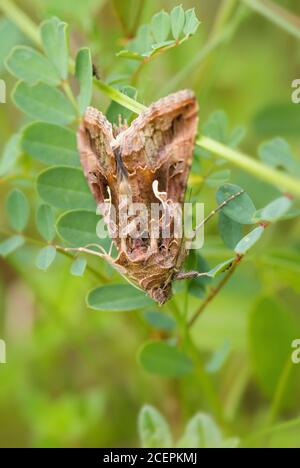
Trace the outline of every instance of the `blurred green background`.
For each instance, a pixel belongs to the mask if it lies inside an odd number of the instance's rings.
[[[107,313],[88,310],[85,301],[86,292],[100,283],[88,270],[83,278],[74,278],[69,274],[70,260],[62,255],[47,273],[39,272],[34,265],[37,249],[28,245],[4,260],[0,258],[0,337],[7,342],[7,364],[0,364],[0,446],[69,447],[138,447],[137,417],[142,405],[149,403],[157,407],[170,423],[175,439],[181,434],[188,419],[200,410],[213,416],[226,434],[241,437],[244,446],[300,446],[300,366],[293,366],[286,377],[286,361],[291,353],[291,341],[300,337],[300,259],[300,222],[292,220],[272,226],[254,252],[250,254],[231,281],[192,329],[192,336],[203,363],[190,376],[179,379],[168,379],[152,376],[140,367],[136,357],[139,348],[146,339],[161,337],[144,319],[141,312]],[[181,46],[163,54],[144,68],[137,83],[139,101],[148,104],[161,95],[185,87],[195,89],[200,105],[200,125],[214,110],[225,109],[232,126],[243,124],[247,131],[243,149],[256,157],[259,143],[277,136],[286,138],[296,155],[300,156],[300,105],[291,104],[291,82],[300,76],[300,57],[299,40],[250,9],[213,51],[200,64],[196,64],[173,86],[172,81],[199,53],[208,41],[230,24],[242,1],[228,2],[233,6],[227,17],[217,21],[222,0],[182,0],[185,9],[194,7],[201,24],[196,35]],[[122,2],[123,7],[118,10],[118,2],[95,0],[72,2],[68,0],[24,0],[18,4],[37,24],[54,14],[69,23],[72,52],[83,46],[90,46],[101,78],[105,79],[120,71],[120,61],[114,56],[124,45],[134,30],[134,18],[142,2],[138,24],[149,22],[154,14],[162,9],[169,11],[178,3],[171,1],[156,0],[140,2],[136,0]],[[3,15],[0,19],[0,77],[6,81],[8,94],[7,105],[0,104],[0,150],[26,120],[8,98],[15,81],[5,70],[3,62],[13,45],[31,42]],[[246,188],[259,207],[263,206],[277,194],[276,189],[233,167],[233,181]],[[203,254],[211,267],[229,257],[217,233],[217,221],[207,227]],[[7,223],[3,207],[8,190],[13,187],[21,187],[36,206],[36,193],[25,180],[9,180],[0,181],[0,224],[4,229]],[[216,351],[230,349],[217,373],[209,373],[204,368]],[[277,3],[296,15],[300,15],[300,5],[293,0],[282,0]],[[201,193],[201,201],[205,201],[207,210],[215,205],[213,192],[206,187]],[[92,102],[102,110],[107,109],[108,99],[97,93]],[[94,260],[91,265],[111,276],[110,269]],[[197,308],[200,299],[191,298],[188,305],[190,313]],[[30,235],[36,237],[33,215]],[[182,305],[182,295],[179,291],[175,299]],[[273,429],[268,433],[269,422]]]

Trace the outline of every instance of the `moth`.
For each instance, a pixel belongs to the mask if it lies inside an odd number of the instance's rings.
[[[156,228],[159,235],[154,238],[149,230],[143,231],[139,237],[131,237],[129,228],[122,236],[117,227],[121,216],[119,207],[116,213],[117,220],[111,220],[110,210],[102,208],[102,213],[110,233],[114,232],[113,240],[118,253],[116,258],[112,260],[113,264],[128,280],[141,289],[162,306],[172,295],[172,281],[178,277],[187,254],[187,250],[184,241],[174,235],[174,220],[170,207],[174,204],[183,205],[192,160],[198,121],[198,104],[193,91],[183,90],[163,98],[152,104],[133,121],[129,127],[125,122],[113,127],[103,114],[95,108],[89,107],[84,114],[77,136],[81,164],[93,196],[100,207],[108,200],[109,206],[120,207],[124,196],[128,197],[132,203],[140,203],[150,212],[152,204],[160,204],[161,214]],[[170,234],[167,238],[161,235],[163,222],[167,215]]]

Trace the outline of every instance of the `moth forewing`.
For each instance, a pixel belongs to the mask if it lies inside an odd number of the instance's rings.
[[[120,217],[119,204],[122,197],[128,196],[128,204],[144,204],[148,214],[148,230],[142,230],[140,236],[132,237],[128,229],[126,237],[117,236],[114,240],[119,254],[113,262],[117,268],[121,268],[128,278],[140,287],[162,305],[172,294],[171,282],[183,263],[186,252],[182,250],[182,241],[175,236],[175,215],[171,208],[173,204],[182,204],[183,202],[192,159],[198,120],[198,105],[193,91],[183,90],[165,97],[154,103],[134,120],[128,128],[122,128],[115,132],[115,138],[111,125],[102,113],[92,108],[88,108],[78,132],[78,146],[84,173],[97,203],[102,203],[110,192],[111,203],[115,205],[118,223]],[[158,203],[161,213],[157,220],[153,219],[150,207]],[[159,236],[155,239],[152,234],[153,225],[158,230]],[[167,219],[166,224],[170,232],[164,236],[163,224]],[[128,223],[132,221],[129,216]]]

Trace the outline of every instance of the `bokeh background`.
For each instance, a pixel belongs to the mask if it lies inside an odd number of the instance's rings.
[[[137,416],[142,406],[147,402],[158,408],[168,420],[175,437],[180,436],[188,419],[199,411],[205,411],[216,419],[226,434],[238,436],[248,446],[300,446],[300,405],[299,401],[300,365],[293,368],[283,383],[286,349],[290,348],[292,339],[300,338],[300,264],[299,221],[291,220],[272,226],[254,253],[250,255],[224,290],[209,307],[193,328],[192,335],[203,361],[203,367],[187,377],[175,380],[152,376],[139,366],[136,355],[144,340],[161,336],[144,319],[141,313],[103,313],[89,310],[84,303],[87,291],[99,284],[99,280],[87,271],[83,279],[70,276],[70,260],[62,255],[45,274],[34,266],[37,248],[29,244],[5,260],[0,258],[0,337],[7,342],[7,364],[0,364],[0,446],[119,447],[138,446]],[[202,23],[196,35],[180,47],[163,54],[143,69],[137,84],[139,100],[147,105],[160,95],[185,87],[195,89],[200,105],[200,123],[204,122],[213,110],[225,109],[232,126],[243,124],[247,131],[243,149],[255,157],[259,143],[277,136],[286,137],[296,157],[300,158],[300,105],[291,104],[291,82],[300,76],[300,41],[251,9],[234,25],[233,18],[242,1],[233,2],[228,16],[217,22],[221,0],[181,1],[185,10],[194,6]],[[101,77],[106,78],[117,72],[119,65],[115,55],[126,43],[134,16],[142,3],[139,24],[150,21],[152,16],[163,8],[169,12],[177,2],[160,0],[126,1],[120,17],[114,1],[24,0],[18,4],[37,23],[55,14],[69,23],[72,50],[89,45]],[[4,59],[15,44],[30,44],[30,40],[4,15],[0,17],[0,77],[7,82],[8,102],[0,105],[0,152],[13,133],[25,123],[24,117],[15,107],[8,96],[16,81],[5,71]],[[277,196],[276,189],[233,167],[233,180],[248,190],[259,207]],[[211,266],[229,257],[218,235],[215,221],[207,229],[203,255]],[[0,180],[0,225],[4,230],[7,223],[3,208],[7,192],[12,187],[21,187],[36,205],[36,195],[26,181]],[[232,28],[216,48],[199,63],[192,62],[209,40],[217,36],[228,23]],[[205,371],[205,365],[217,351],[229,349],[221,367],[215,374]],[[295,15],[300,15],[300,5],[293,0],[276,1]],[[214,206],[214,192],[205,188],[200,194],[208,209]],[[104,111],[110,101],[95,93],[94,104]],[[93,266],[110,274],[105,265],[94,261]],[[200,299],[192,298],[188,307],[193,311]],[[278,385],[283,385],[279,408],[277,409]],[[263,436],[273,415],[273,431]],[[35,236],[33,215],[30,233]],[[189,65],[188,73],[178,76]],[[182,299],[178,292],[178,305]]]

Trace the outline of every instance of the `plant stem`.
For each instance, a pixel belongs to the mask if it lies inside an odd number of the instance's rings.
[[[230,269],[223,279],[216,288],[212,289],[210,293],[207,297],[203,302],[199,309],[197,310],[188,323],[188,327],[191,327],[207,307],[224,287],[228,282],[234,273],[237,267],[240,263],[242,259],[242,257],[238,256],[233,263]]]
[[[211,39],[217,35],[222,29],[227,20],[231,14],[236,4],[237,0],[222,0],[219,8],[215,17],[214,23],[210,33],[209,39]]]
[[[131,37],[131,34],[128,27],[127,26],[126,21],[123,16],[119,9],[117,2],[118,1],[112,0],[113,9],[117,18],[118,19],[124,34],[125,38],[128,39]]]
[[[41,41],[38,28],[35,24],[19,7],[15,5],[13,1],[9,0],[0,0],[0,8],[6,16],[20,28],[20,30],[36,44],[40,47],[41,45]]]
[[[300,39],[300,18],[283,8],[269,0],[242,0],[247,6],[263,16],[284,30],[298,39]]]
[[[225,30],[227,21],[229,18],[236,4],[237,0],[222,0],[215,16],[214,22],[212,28],[210,32],[205,47],[212,43],[216,40],[218,41],[218,37],[222,35],[222,31]],[[206,59],[199,63],[193,77],[193,83],[199,90],[201,87],[201,82],[204,77],[207,79],[209,69],[214,61],[214,54],[210,54]],[[224,40],[223,44],[219,44],[223,46],[231,39],[241,19],[240,15],[240,11],[238,11],[237,15],[232,21],[233,27],[231,32],[227,35],[225,34]],[[212,80],[210,80],[210,86]],[[235,19],[238,18],[238,21]]]
[[[146,3],[146,0],[140,0],[139,3],[133,24],[131,28],[131,35],[134,36],[136,32],[139,25],[140,20]]]
[[[267,422],[267,425],[270,426],[274,423],[280,410],[281,405],[290,376],[294,365],[290,356],[289,356],[287,361],[280,376],[279,382],[278,382],[272,403],[270,411]]]
[[[118,90],[114,88],[99,80],[95,79],[94,82],[95,86],[104,93],[104,94],[125,107],[130,110],[138,114],[147,109],[146,108],[146,107],[122,93]]]
[[[234,165],[259,178],[266,182],[268,182],[280,190],[286,191],[297,197],[300,197],[300,185],[299,181],[281,172],[263,164],[256,160],[240,152],[209,138],[203,136],[198,138],[196,142],[199,146],[223,158]]]
[[[196,367],[194,376],[195,376],[197,384],[203,393],[210,406],[213,413],[216,419],[219,424],[224,425],[224,417],[222,405],[214,384],[210,376],[206,371],[204,367],[200,353],[198,349],[189,335],[187,336],[189,348],[189,352],[193,357],[195,361]]]
[[[300,422],[300,418],[298,418],[293,420],[278,424],[279,425],[274,426],[258,431],[257,432],[252,434],[248,437],[243,440],[243,446],[247,448],[251,446],[255,441],[261,442],[263,438],[267,438],[273,434],[279,433],[283,433],[286,431],[290,431],[294,429],[298,431],[299,433]]]
[[[87,270],[103,283],[108,283],[109,281],[107,277],[100,272],[87,265]],[[21,234],[24,239],[30,244],[35,245],[42,247],[45,247],[46,243],[38,239],[33,238],[27,235]],[[73,259],[73,255],[70,253],[66,251],[64,247],[58,246],[56,245],[55,247],[59,253],[71,259]],[[4,229],[0,229],[0,235],[7,236],[5,237],[10,237],[16,234]]]

